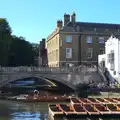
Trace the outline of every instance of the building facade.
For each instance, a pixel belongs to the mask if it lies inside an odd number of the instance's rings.
[[[46,41],[45,39],[42,39],[42,41],[40,41],[39,48],[39,56],[38,60],[39,64],[38,62],[39,66],[43,66],[43,67],[48,65],[47,51],[46,47],[45,43],[46,44],[45,40]]]
[[[92,63],[97,64],[99,54],[103,54],[105,50],[105,42],[112,33],[119,36],[120,34],[120,25],[114,24],[97,23],[81,22],[77,22],[76,19],[76,15],[74,12],[71,16],[68,14],[64,14],[64,22],[61,20],[59,20],[58,19],[56,28],[54,32],[48,36],[46,43],[47,47],[48,61],[48,65],[52,67],[60,67],[69,66],[70,64],[79,65],[85,63]]]
[[[116,79],[120,84],[120,40],[118,38],[111,36],[107,41],[105,44],[105,66],[109,72],[109,74],[110,72],[109,77],[111,77],[111,81],[112,79]]]

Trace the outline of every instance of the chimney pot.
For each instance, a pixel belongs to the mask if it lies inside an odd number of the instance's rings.
[[[70,23],[70,15],[65,13],[64,16],[64,27],[69,21]]]
[[[74,11],[71,16],[71,21],[75,23],[76,21],[76,15]]]

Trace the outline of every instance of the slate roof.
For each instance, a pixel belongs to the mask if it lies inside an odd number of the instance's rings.
[[[70,22],[64,27],[78,27],[76,26],[87,28],[103,28],[116,29],[120,29],[120,24],[116,24],[104,23],[99,23],[85,22],[78,22],[72,23],[74,22]]]

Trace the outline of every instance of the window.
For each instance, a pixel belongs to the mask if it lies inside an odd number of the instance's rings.
[[[66,35],[66,41],[67,43],[71,43],[72,41],[72,36],[68,35],[67,37]]]
[[[100,48],[100,54],[104,54],[104,48]]]
[[[104,37],[99,37],[98,41],[100,42],[98,43],[104,43],[105,41],[104,42]]]
[[[66,48],[66,58],[72,58],[72,48]]]
[[[60,47],[62,47],[62,40],[60,40]]]
[[[87,53],[87,58],[92,58],[93,52],[93,48],[88,48]]]
[[[87,36],[87,43],[92,43],[92,36]]]
[[[113,70],[114,70],[115,66],[114,61],[114,52],[115,51],[111,50],[110,54],[108,54],[107,58],[108,56],[107,60],[108,58],[108,63],[110,63],[110,69]]]

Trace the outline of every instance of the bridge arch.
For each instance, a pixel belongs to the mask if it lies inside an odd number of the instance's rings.
[[[54,79],[50,78],[46,77],[48,78],[46,78],[42,76],[38,76],[32,77],[34,76],[30,77],[32,76],[27,76],[25,77],[21,77],[18,79],[15,78],[2,82],[2,84],[0,84],[0,87],[2,87],[10,83],[14,83],[12,82],[21,80],[25,81],[24,80],[32,78],[37,79],[40,81],[44,81],[44,82],[48,83],[48,86],[56,86],[57,88],[57,85],[61,84],[66,87],[72,90],[73,91],[75,91],[75,88],[74,87],[67,84],[66,85],[66,81],[62,80],[61,81],[59,80]]]

